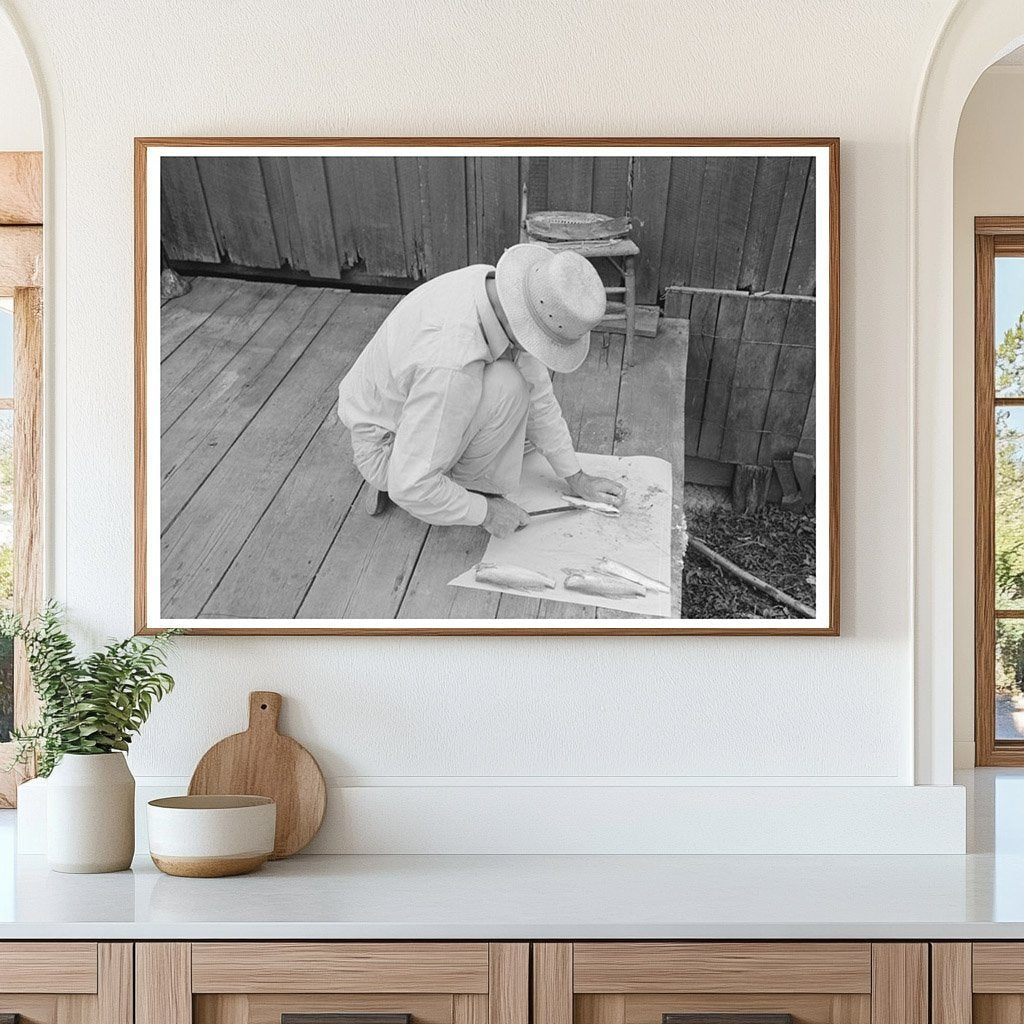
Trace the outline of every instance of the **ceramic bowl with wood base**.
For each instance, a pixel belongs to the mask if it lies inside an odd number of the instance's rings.
[[[247,795],[197,795],[163,798],[150,801],[147,810],[150,850],[153,863],[166,874],[188,877],[223,877],[247,873],[260,867],[272,854],[274,847],[277,809],[274,801],[268,797]]]

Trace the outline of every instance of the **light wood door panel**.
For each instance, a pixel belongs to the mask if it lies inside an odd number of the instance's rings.
[[[0,1015],[18,1014],[22,1024],[131,1024],[132,1008],[132,946],[127,943],[0,943]],[[16,982],[21,988],[11,988]]]
[[[136,961],[136,1024],[279,1024],[283,1013],[410,1013],[415,1024],[529,1024],[529,945],[525,943],[431,942],[388,943],[212,942],[204,943],[145,943],[138,946]]]

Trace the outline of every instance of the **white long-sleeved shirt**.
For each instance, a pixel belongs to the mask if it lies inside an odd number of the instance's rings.
[[[457,460],[468,427],[482,396],[484,365],[504,356],[510,343],[490,303],[484,282],[495,269],[487,265],[474,265],[439,276],[415,289],[395,307],[360,355],[339,386],[339,417],[357,439],[379,441],[382,467],[386,465],[386,488],[394,501],[421,520],[438,525],[480,525],[487,514],[486,499],[463,488],[446,475]],[[581,470],[546,367],[539,360],[517,347],[513,361],[527,383],[531,399],[525,436],[547,459],[555,472],[564,478]]]

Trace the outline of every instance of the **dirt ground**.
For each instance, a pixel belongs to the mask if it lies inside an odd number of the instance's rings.
[[[757,513],[735,513],[729,505],[726,492],[719,489],[692,485],[687,487],[685,499],[688,532],[737,565],[811,607],[815,605],[815,518],[813,510],[794,512],[774,504]],[[687,618],[792,618],[794,613],[691,551],[685,562],[682,615]]]

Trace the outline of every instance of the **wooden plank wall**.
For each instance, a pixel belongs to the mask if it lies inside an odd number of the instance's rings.
[[[335,159],[304,157],[165,157],[160,164],[164,256],[174,263],[226,263],[272,274],[289,269],[323,280],[348,280],[356,273],[404,287],[473,262],[495,263],[504,249],[518,240],[521,182],[528,177],[529,209],[589,210],[634,219],[633,235],[639,246],[637,301],[646,305],[665,300],[665,316],[691,320],[686,405],[686,454],[717,462],[767,465],[798,450],[814,452],[815,303],[785,297],[815,295],[815,170],[810,157],[568,157],[515,160],[499,157],[366,157]],[[674,291],[679,286],[751,292],[755,297]]]
[[[318,157],[164,158],[161,163],[161,198],[164,256],[172,262],[224,263],[259,271],[297,270],[318,279],[342,279],[353,268],[370,277],[410,281],[426,279],[475,262],[496,262],[504,248],[518,240],[520,182],[518,162],[495,157],[428,159],[386,156],[327,160]]]
[[[305,157],[165,157],[161,162],[164,253],[170,261],[231,264],[256,270],[295,269],[323,279],[335,279],[356,267],[371,276],[418,282],[475,261],[494,262],[517,239],[521,176],[529,173],[529,209],[591,210],[615,216],[632,215],[639,249],[638,302],[653,304],[674,284],[813,295],[815,254],[813,172],[810,158],[768,157],[588,157],[532,158],[528,164],[499,157],[446,158],[374,157],[328,159]]]
[[[784,296],[723,296],[687,293],[670,288],[666,300],[666,314],[690,320],[691,357],[688,361],[686,392],[686,455],[721,463],[771,465],[775,459],[788,459],[796,451],[815,454],[815,303]]]

